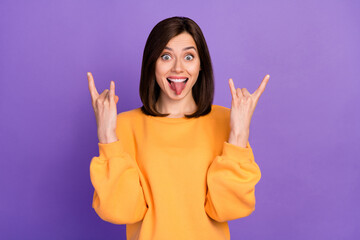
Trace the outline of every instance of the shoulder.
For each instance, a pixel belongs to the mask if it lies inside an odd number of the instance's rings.
[[[135,125],[139,122],[139,117],[141,117],[141,112],[140,108],[136,108],[136,109],[129,110],[118,113],[117,117],[116,126],[116,131],[119,138],[128,138],[132,136],[134,128],[134,123]]]
[[[135,108],[137,109],[133,109],[121,112],[122,113],[118,113],[117,117],[117,121],[118,125],[120,123],[124,124],[125,123],[130,123],[137,120],[138,119],[142,116],[142,113],[140,108]]]
[[[223,118],[228,119],[230,116],[230,110],[229,108],[218,105],[212,105],[212,107],[211,114],[213,118],[220,119],[225,119]]]
[[[142,113],[140,108],[137,108],[133,109],[121,112],[122,113],[118,113],[118,118],[132,118],[136,117],[134,118],[141,116]]]
[[[213,128],[218,136],[223,136],[220,134],[223,134],[228,133],[230,129],[230,112],[231,110],[229,108],[218,105],[212,105],[212,108],[209,119],[211,122]],[[226,138],[224,134],[224,140]]]
[[[219,114],[224,113],[230,113],[230,109],[229,108],[218,105],[212,105],[212,112],[217,113],[221,113]]]

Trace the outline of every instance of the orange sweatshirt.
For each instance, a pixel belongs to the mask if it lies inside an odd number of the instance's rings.
[[[227,221],[247,216],[255,209],[255,186],[260,179],[261,174],[258,166],[255,162],[252,150],[248,142],[246,148],[227,143],[230,130],[230,109],[216,105],[212,105],[212,111],[208,115],[193,119],[160,117],[154,117],[143,114],[139,108],[118,114],[116,133],[119,140],[115,142],[106,144],[98,143],[100,156],[92,158],[90,165],[90,178],[95,189],[92,206],[101,219],[116,224],[126,224],[126,234],[128,240],[209,240],[231,239]]]

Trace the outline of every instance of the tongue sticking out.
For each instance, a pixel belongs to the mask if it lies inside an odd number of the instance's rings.
[[[171,89],[175,91],[177,95],[180,95],[183,90],[185,87],[186,81],[182,82],[171,82],[170,85]]]

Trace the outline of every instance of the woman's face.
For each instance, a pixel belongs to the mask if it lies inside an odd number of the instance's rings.
[[[192,97],[191,90],[198,77],[200,69],[200,61],[195,41],[189,33],[184,32],[176,36],[170,40],[156,62],[155,71],[156,80],[161,89],[161,94],[165,94],[168,98],[176,100],[182,99],[190,93],[189,97]]]

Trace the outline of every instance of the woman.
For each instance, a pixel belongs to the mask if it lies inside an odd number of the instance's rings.
[[[232,98],[231,110],[222,106],[212,105],[214,91],[213,72],[208,48],[200,28],[193,20],[183,17],[172,17],[159,22],[150,33],[145,46],[141,71],[140,94],[143,106],[117,115],[116,105],[118,98],[115,94],[115,83],[111,81],[110,88],[99,95],[96,89],[92,75],[88,73],[89,88],[97,122],[99,142],[99,156],[92,159],[90,166],[90,175],[92,183],[95,188],[92,207],[103,220],[117,224],[126,224],[127,239],[154,240],[171,239],[191,240],[231,239],[227,221],[247,216],[255,209],[255,185],[260,179],[261,174],[248,141],[250,121],[256,105],[269,79],[267,74],[258,89],[251,95],[245,88],[236,90],[230,78],[229,82]]]

